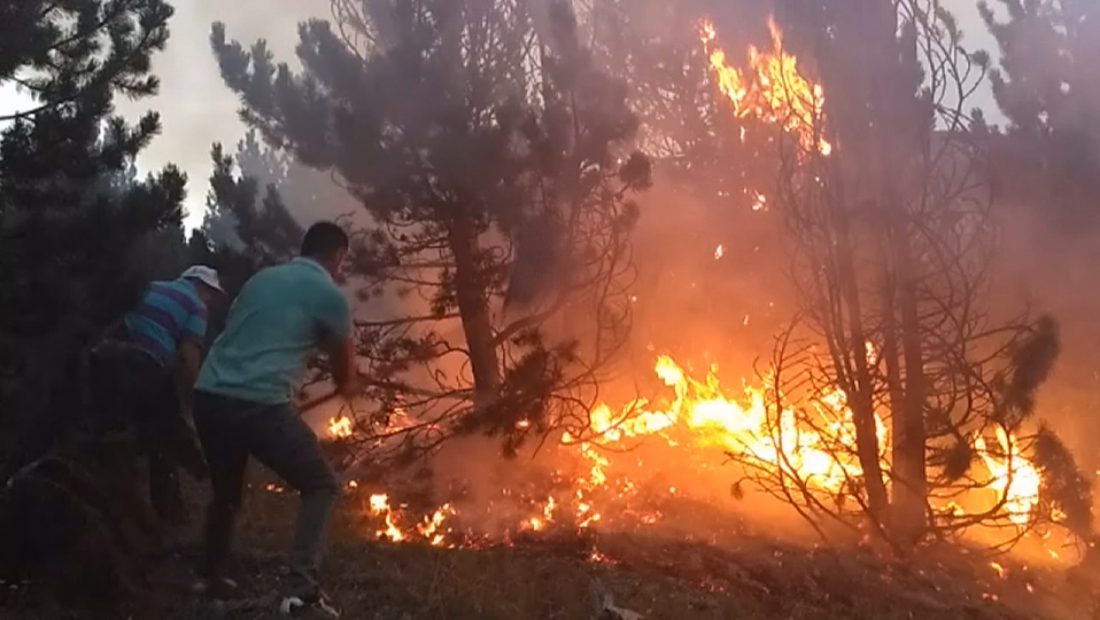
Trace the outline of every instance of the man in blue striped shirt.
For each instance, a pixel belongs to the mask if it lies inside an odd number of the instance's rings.
[[[208,267],[194,266],[185,271],[178,280],[153,282],[137,307],[125,316],[124,323],[131,342],[150,356],[162,367],[170,367],[175,363],[177,352],[186,372],[186,385],[193,385],[201,366],[201,354],[206,336],[208,304],[223,292],[216,271]]]
[[[185,518],[176,464],[182,464],[198,477],[205,476],[205,467],[193,433],[182,416],[181,401],[188,402],[201,365],[207,324],[208,305],[223,294],[216,270],[203,266],[194,266],[185,271],[178,280],[153,282],[136,306],[123,319],[97,351],[97,364],[104,375],[99,388],[105,390],[112,413],[134,427],[143,446],[148,452],[151,502],[160,519],[176,525]]]

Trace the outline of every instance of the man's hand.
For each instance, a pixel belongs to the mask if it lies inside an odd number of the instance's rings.
[[[347,399],[357,396],[363,391],[364,383],[359,373],[356,360],[356,350],[354,341],[350,337],[343,341],[332,343],[328,352],[335,382],[337,386],[337,393]]]

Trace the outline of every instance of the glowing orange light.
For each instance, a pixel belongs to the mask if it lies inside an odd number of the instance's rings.
[[[807,151],[816,151],[827,157],[832,151],[832,145],[820,135],[820,122],[823,116],[825,96],[822,85],[809,82],[799,71],[797,58],[784,50],[782,33],[773,18],[768,22],[773,48],[771,52],[763,52],[751,45],[748,54],[748,71],[730,65],[728,53],[716,46],[717,31],[712,22],[706,21],[701,26],[702,40],[719,89],[732,105],[734,115],[739,119],[753,118],[779,126],[797,136],[800,144]],[[739,138],[745,142],[745,133],[743,127]]]
[[[351,419],[343,415],[342,417],[330,419],[328,425],[328,431],[331,436],[338,439],[349,438],[353,433],[353,424]]]

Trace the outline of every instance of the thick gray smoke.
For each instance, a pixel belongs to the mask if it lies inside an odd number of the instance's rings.
[[[232,37],[248,43],[260,38],[266,39],[279,61],[293,61],[297,36],[297,23],[315,17],[328,17],[329,0],[298,0],[291,2],[272,2],[268,0],[181,0],[174,3],[176,12],[167,49],[154,59],[153,71],[161,79],[161,90],[158,97],[137,102],[120,101],[120,112],[133,117],[151,108],[161,112],[163,132],[142,155],[139,165],[142,170],[154,170],[173,162],[189,176],[187,208],[189,212],[187,223],[191,226],[200,225],[211,167],[209,152],[213,142],[233,145],[244,136],[245,128],[238,118],[236,97],[224,84],[208,42],[211,25],[214,21],[224,21]]]

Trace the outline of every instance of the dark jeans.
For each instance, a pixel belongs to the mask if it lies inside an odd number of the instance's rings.
[[[201,392],[195,396],[195,421],[210,470],[214,496],[208,511],[206,534],[206,577],[219,577],[231,548],[236,513],[240,506],[247,460],[250,455],[272,470],[301,494],[301,500],[290,558],[290,595],[309,596],[318,591],[317,575],[325,530],[340,491],[338,481],[322,452],[316,436],[289,405],[268,406]]]
[[[193,433],[182,414],[174,378],[170,370],[158,364],[152,357],[126,342],[109,341],[97,348],[93,355],[93,386],[100,409],[100,422],[107,428],[129,427],[134,430],[141,449],[148,457],[150,502],[162,521],[177,524],[185,520],[185,509],[179,481],[179,465],[183,465],[197,477],[205,476],[205,468]]]

